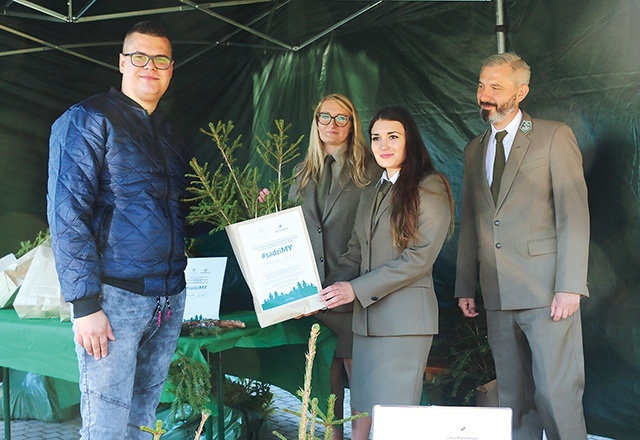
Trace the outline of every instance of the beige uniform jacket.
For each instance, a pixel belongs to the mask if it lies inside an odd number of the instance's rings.
[[[372,228],[371,221],[376,189],[374,184],[363,191],[355,221],[355,225],[346,253],[341,256],[337,267],[328,278],[326,284],[350,280],[357,298],[354,304],[353,332],[366,336],[424,335],[438,334],[438,305],[433,286],[432,272],[434,263],[446,238],[451,218],[448,198],[444,182],[439,175],[433,174],[426,177],[420,184],[419,228],[420,240],[400,252],[393,246],[391,231],[391,203],[393,191],[383,199]]]
[[[497,203],[494,203],[486,177],[485,162],[488,134],[476,137],[465,147],[464,158],[463,195],[457,264],[456,297],[475,297],[476,283],[480,281],[485,307],[489,310],[515,310],[550,306],[555,292],[570,292],[587,295],[587,272],[589,237],[589,218],[586,186],[583,173],[582,159],[574,134],[568,126],[558,122],[533,119],[525,112],[512,146],[504,171]]]

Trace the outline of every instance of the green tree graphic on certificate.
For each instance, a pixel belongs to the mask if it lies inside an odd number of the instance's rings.
[[[286,304],[311,296],[319,292],[318,288],[315,284],[304,281],[298,282],[297,285],[292,288],[289,293],[279,292],[273,292],[269,294],[267,299],[261,304],[262,309],[265,310],[271,309]]]

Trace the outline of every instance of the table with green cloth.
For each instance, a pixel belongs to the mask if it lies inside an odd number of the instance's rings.
[[[211,336],[180,337],[177,350],[194,359],[207,363],[207,353],[220,353],[223,373],[245,378],[249,378],[272,384],[293,393],[303,386],[305,361],[311,325],[317,321],[311,317],[287,321],[264,328],[260,328],[254,311],[243,311],[222,315],[221,319],[244,321],[245,329],[228,329]],[[78,383],[79,374],[74,345],[71,323],[44,319],[30,319],[20,320],[13,309],[0,310],[0,366],[30,372]],[[329,329],[321,326],[313,370],[312,394],[319,399],[320,406],[324,409],[330,392],[329,375],[337,338]],[[173,398],[164,387],[162,402],[171,402]]]

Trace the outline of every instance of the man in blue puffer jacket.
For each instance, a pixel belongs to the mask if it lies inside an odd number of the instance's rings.
[[[57,269],[64,298],[73,305],[75,339],[80,371],[82,438],[95,440],[150,439],[151,435],[139,430],[140,425],[154,426],[155,412],[179,334],[184,310],[185,286],[184,220],[180,204],[187,183],[185,175],[191,155],[187,139],[171,125],[156,107],[169,85],[173,70],[172,47],[164,29],[154,22],[146,21],[137,24],[126,34],[118,66],[122,75],[121,91],[111,89],[108,93],[95,96],[73,106],[53,124],[50,142],[48,197],[48,217]]]

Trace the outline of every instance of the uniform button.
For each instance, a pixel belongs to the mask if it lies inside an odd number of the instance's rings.
[[[502,248],[502,244],[499,242],[495,244],[495,246],[497,249],[501,249]]]
[[[494,225],[496,226],[500,226],[501,225],[501,221],[497,219],[494,221]]]
[[[365,273],[369,273],[369,270],[367,269],[366,268]]]
[[[368,245],[369,245],[369,241],[367,240],[365,240],[365,244]]]
[[[318,233],[321,233],[322,231],[322,229],[320,228],[318,228]]]
[[[324,262],[324,258],[322,257],[320,257],[320,262],[323,263]]]
[[[374,301],[377,301],[379,298],[376,296],[374,296],[370,298]]]

